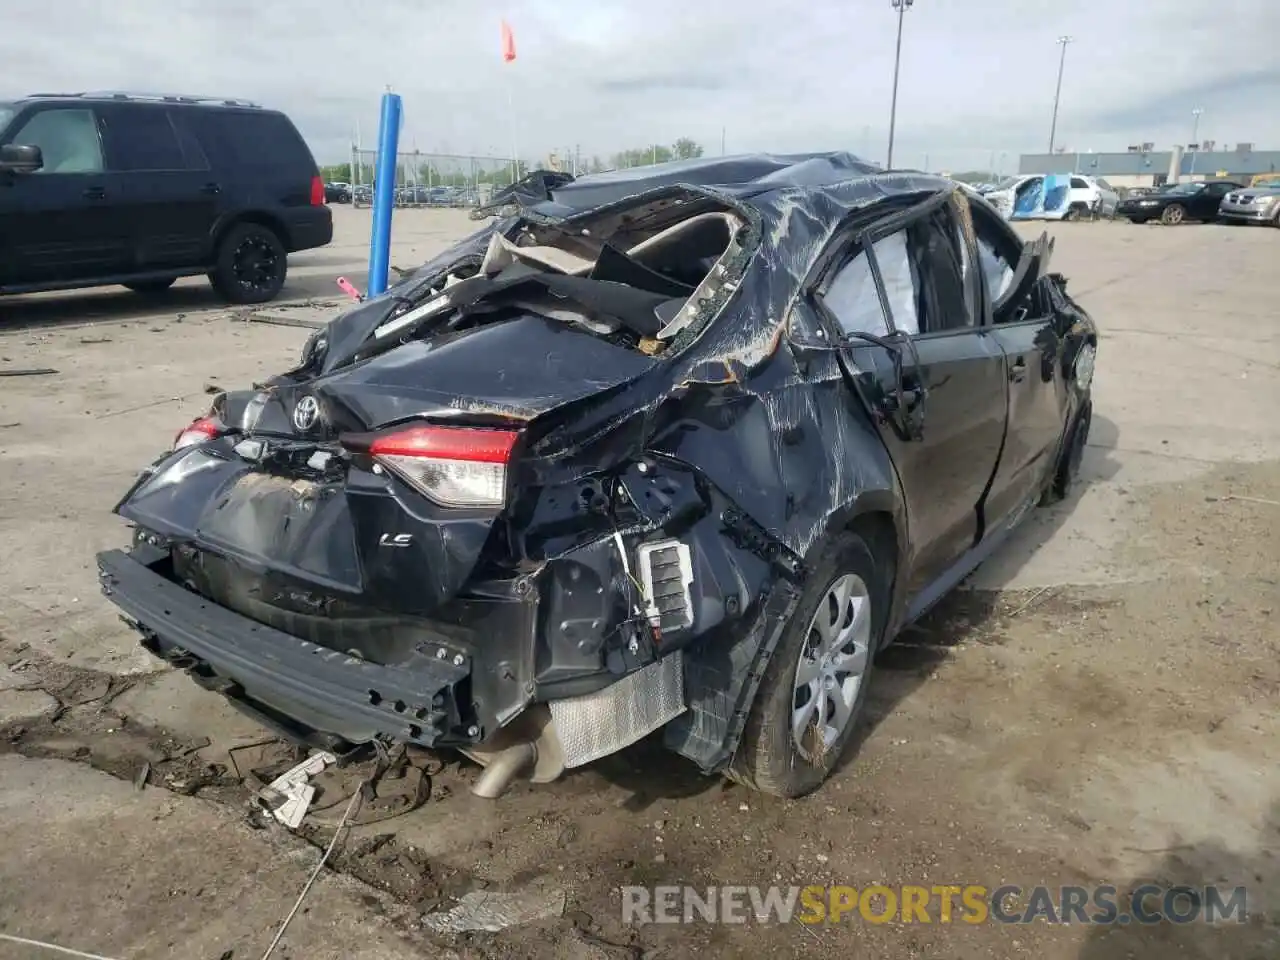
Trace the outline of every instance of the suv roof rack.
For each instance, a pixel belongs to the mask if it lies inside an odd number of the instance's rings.
[[[40,93],[30,94],[34,98],[75,98],[97,100],[143,101],[171,103],[206,104],[261,109],[261,104],[247,100],[236,98],[209,96],[122,91],[90,91],[71,93]]]

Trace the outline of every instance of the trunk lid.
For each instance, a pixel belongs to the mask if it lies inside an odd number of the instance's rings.
[[[464,332],[406,344],[364,361],[304,381],[278,382],[261,391],[225,395],[224,421],[239,432],[167,456],[119,503],[117,513],[170,543],[180,575],[198,592],[265,623],[284,610],[296,624],[322,618],[384,618],[388,615],[427,616],[458,594],[474,570],[505,505],[455,507],[433,501],[392,470],[381,469],[367,450],[344,435],[376,436],[421,424],[527,431],[532,421],[579,401],[626,386],[659,362],[634,350],[531,314]],[[513,470],[505,471],[509,503]]]

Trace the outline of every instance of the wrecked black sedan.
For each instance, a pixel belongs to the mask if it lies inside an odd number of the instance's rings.
[[[102,587],[152,650],[290,737],[338,752],[377,742],[458,749],[485,766],[474,792],[497,797],[517,775],[544,782],[658,731],[672,752],[767,792],[795,797],[821,785],[850,738],[874,675],[873,654],[977,566],[1038,503],[1063,497],[1077,472],[1090,425],[1096,327],[1049,266],[1050,242],[1023,243],[992,207],[946,178],[878,170],[845,154],[700,160],[520,187],[502,216],[388,291],[340,316],[307,342],[298,367],[252,389],[226,392],[142,475],[116,508],[135,528],[132,550],[99,553]]]

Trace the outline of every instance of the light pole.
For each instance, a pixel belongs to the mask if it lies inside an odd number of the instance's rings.
[[[1196,156],[1199,152],[1198,129],[1199,120],[1203,112],[1203,108],[1195,108],[1191,111],[1193,116],[1193,130],[1191,139],[1188,146],[1192,153],[1190,163],[1189,174],[1194,175],[1195,170]]]
[[[915,0],[891,0],[891,5],[898,15],[897,35],[892,92],[890,124],[888,142],[886,169],[892,169],[892,163],[896,116],[896,102],[898,86],[900,59],[904,16],[907,9],[911,7]]]
[[[1054,101],[1048,152],[1051,156],[1054,150],[1056,127],[1063,73],[1065,62],[1065,56],[1067,45],[1074,41],[1073,37],[1064,35],[1059,37],[1056,42],[1062,47]]]

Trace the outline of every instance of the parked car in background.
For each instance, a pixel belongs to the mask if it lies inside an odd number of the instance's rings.
[[[1147,196],[1125,199],[1118,207],[1116,216],[1125,217],[1137,225],[1156,218],[1166,225],[1176,225],[1189,220],[1211,222],[1217,219],[1220,205],[1228,192],[1241,189],[1243,185],[1235,181],[1217,180],[1186,182],[1166,185],[1156,193]]]
[[[285,283],[288,253],[329,244],[333,232],[331,211],[325,206],[324,187],[311,152],[287,115],[239,100],[116,93],[36,95],[0,105],[0,294],[121,284],[142,294],[163,291],[180,277],[207,274],[215,289],[231,303],[257,303],[273,299]]]
[[[1218,210],[1218,217],[1226,222],[1241,223],[1264,223],[1280,227],[1280,180],[1266,181],[1261,185],[1245,188],[1227,193]]]
[[[1280,172],[1271,172],[1255,175],[1250,181],[1249,187],[1257,187],[1275,184],[1280,184]]]
[[[351,188],[350,184],[343,182],[330,182],[325,184],[325,199],[326,203],[347,203],[351,202]]]
[[[360,184],[352,187],[352,200],[354,204],[368,205],[372,203],[373,189],[371,185],[367,184]]]
[[[986,200],[996,207],[1006,219],[1078,220],[1092,216],[1112,216],[1119,202],[1119,196],[1106,180],[1078,174],[1033,174],[1009,178],[984,194]]]
[[[1089,434],[1097,328],[1051,267],[1048,237],[1025,243],[991,207],[947,178],[877,168],[844,154],[699,159],[567,180],[531,176],[500,202],[515,209],[314,333],[293,368],[258,385],[227,391],[136,479],[115,510],[134,526],[133,549],[98,554],[102,587],[149,649],[290,736],[340,754],[402,743],[459,750],[486,766],[472,792],[495,798],[520,774],[544,782],[652,735],[702,769],[787,798],[817,790],[855,738],[880,650],[966,576],[1043,503],[1062,500],[1077,476]]]

